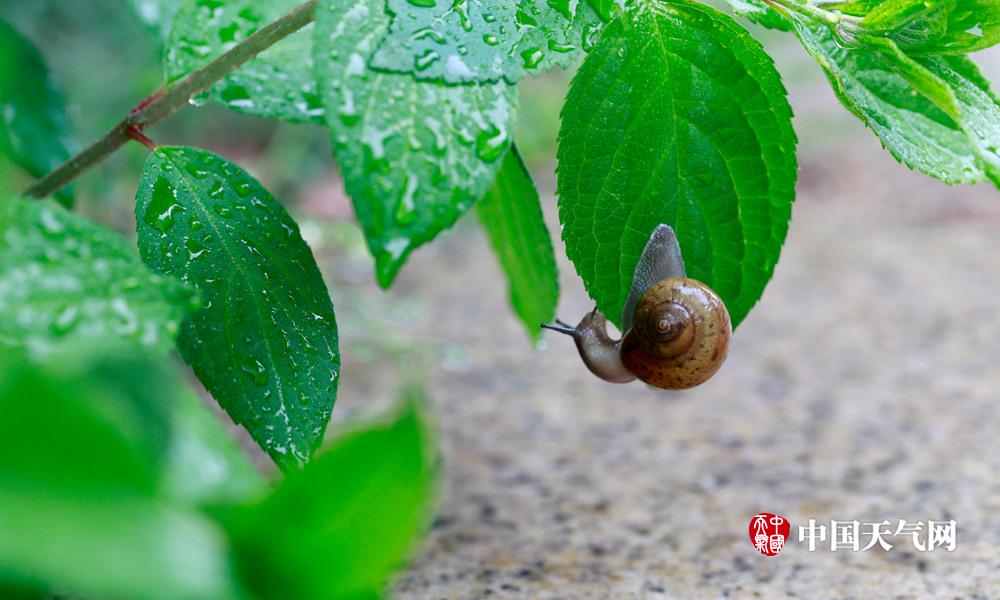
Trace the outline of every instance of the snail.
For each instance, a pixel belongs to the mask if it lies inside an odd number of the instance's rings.
[[[597,308],[585,315],[575,328],[557,319],[555,325],[542,323],[542,327],[573,337],[580,355],[588,369],[603,380],[616,383],[627,383],[637,378],[654,387],[665,389],[687,389],[701,384],[717,372],[726,358],[732,330],[728,312],[721,298],[704,283],[686,277],[680,247],[673,229],[665,223],[654,229],[639,259],[629,293],[624,304],[621,321],[625,334],[618,340],[613,340],[606,331],[607,319]]]

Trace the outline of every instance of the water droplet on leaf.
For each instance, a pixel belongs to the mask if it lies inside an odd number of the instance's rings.
[[[206,252],[206,247],[199,241],[192,237],[188,237],[185,243],[185,247],[188,252],[188,257],[190,261],[198,258]]]
[[[532,69],[537,67],[544,57],[543,51],[539,48],[529,48],[521,53],[525,69]]]
[[[441,57],[435,50],[427,50],[414,59],[414,67],[418,72],[426,70]]]
[[[175,214],[184,211],[184,207],[177,203],[175,191],[167,179],[160,177],[155,181],[151,194],[151,198],[144,214],[144,221],[164,234],[175,224]]]
[[[417,215],[415,204],[415,194],[418,188],[419,180],[414,174],[407,174],[405,177],[405,182],[397,201],[394,217],[396,225],[406,225],[411,223],[416,219]]]
[[[491,162],[496,160],[506,151],[506,144],[508,137],[506,130],[493,125],[487,129],[481,130],[477,136],[476,141],[476,151],[480,158],[486,161]]]
[[[549,49],[555,52],[566,53],[572,52],[577,48],[573,45],[564,43],[557,42],[555,39],[550,39],[547,44]]]
[[[203,179],[207,177],[210,173],[206,170],[195,163],[188,163],[185,168],[186,171],[193,176],[199,179]]]
[[[243,371],[249,375],[254,383],[259,387],[263,387],[267,385],[269,379],[269,375],[264,365],[258,360],[251,358],[244,362],[241,366]]]
[[[429,39],[440,45],[445,45],[447,42],[445,36],[438,31],[430,27],[426,27],[416,32],[412,37],[417,40]]]
[[[239,108],[250,109],[254,107],[254,103],[249,92],[244,86],[232,84],[222,89],[219,93],[219,98],[230,107]]]
[[[79,321],[80,313],[79,308],[75,305],[68,305],[61,311],[56,316],[51,325],[51,330],[54,335],[61,336],[67,334],[73,329]]]

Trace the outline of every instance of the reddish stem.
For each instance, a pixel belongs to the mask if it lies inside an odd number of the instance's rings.
[[[130,111],[129,115],[132,116],[143,110],[143,109],[163,96],[166,86],[162,86],[147,97],[138,104]]]
[[[264,26],[201,68],[184,76],[165,89],[157,90],[141,103],[101,138],[38,181],[24,192],[27,197],[43,197],[49,195],[69,183],[83,172],[102,161],[131,139],[141,142],[149,148],[155,148],[155,144],[141,133],[144,128],[159,122],[188,103],[191,97],[210,88],[218,81],[275,43],[300,30],[313,21],[317,0],[305,0],[282,17]]]
[[[139,126],[135,125],[128,125],[125,131],[127,137],[142,144],[151,151],[156,150],[157,146],[153,140],[144,134]]]

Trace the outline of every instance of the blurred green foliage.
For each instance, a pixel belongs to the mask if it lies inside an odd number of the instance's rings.
[[[3,598],[51,594],[97,598],[164,599],[341,598],[379,595],[388,575],[411,550],[413,539],[426,523],[435,460],[422,412],[420,391],[407,390],[399,415],[390,422],[357,429],[343,435],[312,464],[279,484],[269,484],[251,466],[218,422],[192,394],[178,386],[179,374],[159,358],[135,349],[89,345],[85,348],[64,348],[40,365],[8,349],[0,357],[0,592]]]
[[[47,200],[29,200],[4,196],[0,201],[0,344],[26,347],[33,358],[41,357],[59,345],[87,340],[127,339],[146,347],[172,348],[182,319],[198,305],[196,290],[172,277],[154,275],[144,265],[134,247],[116,233]]]
[[[6,22],[0,19],[0,73],[15,75],[0,78],[0,107],[2,114],[0,121],[0,156],[17,164],[36,177],[43,176],[68,159],[77,148],[62,96],[52,80],[42,57],[34,45]],[[66,186],[55,195],[67,206],[72,204],[71,186]]]
[[[38,367],[7,355],[0,384],[0,524],[0,572],[6,582],[40,591],[64,591],[91,597],[164,598],[235,598],[226,544],[218,526],[192,508],[166,502],[159,493],[159,479],[166,457],[172,374],[154,362],[121,354],[95,360],[95,353],[78,352]]]

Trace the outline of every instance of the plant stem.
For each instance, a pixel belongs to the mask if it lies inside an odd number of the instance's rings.
[[[131,139],[137,139],[136,132],[141,133],[143,129],[164,119],[188,103],[193,96],[208,89],[218,81],[269,47],[313,21],[316,0],[309,0],[297,6],[285,15],[263,27],[202,68],[187,75],[169,87],[155,92],[143,101],[126,117],[101,138],[38,181],[24,192],[29,197],[45,197],[65,186],[83,172],[102,161]]]
[[[132,125],[127,129],[126,133],[129,138],[142,144],[151,151],[155,150],[157,146],[154,141],[144,134],[139,127]]]

